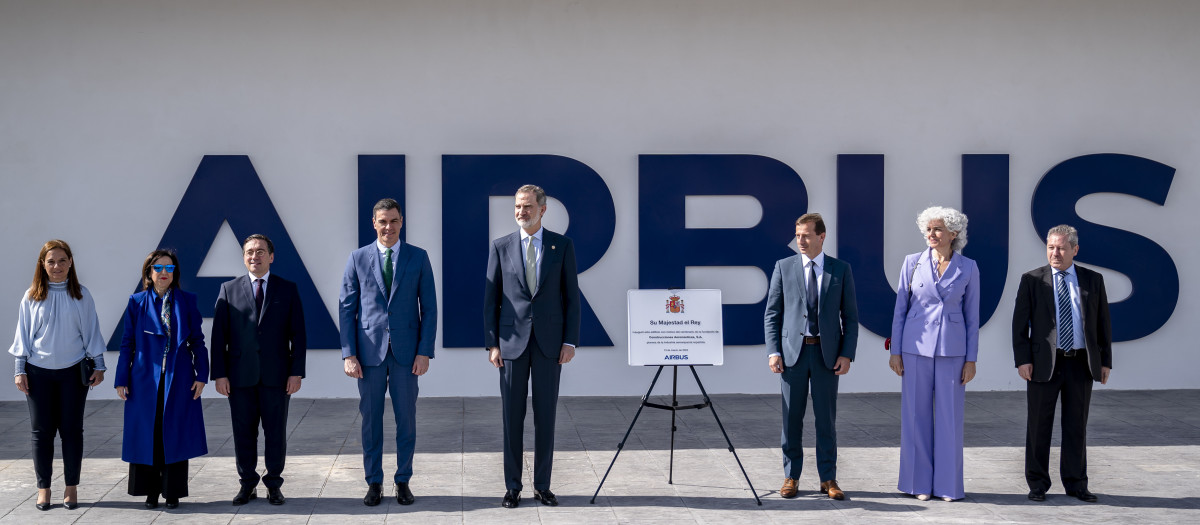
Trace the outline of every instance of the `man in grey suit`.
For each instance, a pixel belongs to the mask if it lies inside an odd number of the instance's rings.
[[[340,294],[339,313],[342,353],[345,375],[356,378],[359,391],[365,477],[369,487],[363,503],[373,507],[382,501],[382,481],[383,417],[385,392],[390,392],[396,427],[397,467],[394,477],[394,491],[398,504],[409,505],[415,500],[409,487],[415,444],[415,414],[419,377],[428,371],[429,360],[433,358],[437,324],[437,309],[433,273],[427,253],[422,249],[398,240],[403,221],[398,202],[392,199],[382,199],[373,207],[372,224],[377,233],[377,241],[352,252],[346,266]]]
[[[816,430],[816,453],[821,492],[836,500],[844,500],[844,494],[836,482],[836,401],[839,376],[847,373],[855,354],[859,324],[853,277],[849,264],[822,253],[826,230],[822,217],[814,212],[801,216],[796,222],[796,242],[801,253],[778,261],[771,278],[765,315],[765,337],[770,371],[780,374],[783,403],[782,451],[785,479],[779,495],[791,499],[799,493],[797,484],[803,461],[801,438],[810,382]]]
[[[499,369],[503,412],[505,493],[501,506],[511,509],[519,505],[522,486],[523,434],[528,386],[532,378],[535,435],[534,498],[544,505],[556,506],[558,502],[550,488],[555,418],[561,366],[573,359],[579,339],[581,313],[576,260],[572,241],[568,237],[543,229],[541,220],[546,210],[546,194],[539,186],[525,185],[518,189],[515,198],[515,218],[520,230],[493,241],[489,255],[484,294],[484,318],[485,340],[490,362]]]

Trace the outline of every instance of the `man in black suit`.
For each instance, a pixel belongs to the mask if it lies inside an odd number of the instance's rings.
[[[1112,366],[1112,342],[1109,308],[1103,277],[1098,273],[1072,263],[1079,250],[1077,230],[1071,226],[1061,225],[1049,230],[1046,246],[1049,265],[1028,272],[1021,276],[1013,317],[1013,346],[1015,361],[1020,377],[1027,381],[1028,418],[1025,466],[1030,500],[1043,501],[1051,483],[1048,464],[1055,407],[1060,395],[1062,407],[1061,425],[1062,429],[1060,475],[1067,494],[1086,502],[1095,502],[1099,498],[1088,490],[1086,467],[1086,428],[1093,382],[1107,383]]]
[[[579,338],[581,311],[576,259],[572,241],[568,237],[543,229],[541,221],[546,209],[546,194],[539,186],[525,185],[518,189],[515,198],[515,218],[520,230],[493,241],[488,260],[484,298],[485,343],[491,364],[499,369],[503,411],[505,495],[502,500],[502,507],[513,508],[519,505],[523,467],[523,433],[528,388],[532,378],[535,443],[533,482],[535,500],[552,507],[559,503],[550,488],[555,418],[561,368],[574,357]]]
[[[211,341],[211,376],[219,393],[228,397],[231,411],[235,454],[241,487],[233,501],[233,505],[242,505],[257,497],[256,488],[260,480],[257,468],[258,427],[261,421],[265,442],[266,475],[261,478],[268,491],[268,502],[273,505],[283,505],[285,499],[280,489],[285,460],[287,415],[290,396],[299,390],[305,373],[306,333],[303,313],[297,285],[269,272],[274,255],[273,243],[265,235],[253,234],[243,242],[243,258],[248,274],[222,284],[215,307]]]

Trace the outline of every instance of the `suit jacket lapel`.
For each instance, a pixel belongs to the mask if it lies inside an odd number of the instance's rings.
[[[273,296],[275,287],[270,285],[272,277],[268,276],[267,280],[263,283],[265,287],[264,292],[263,305],[260,313],[258,312],[256,323],[261,324],[262,320],[265,316],[272,297]],[[249,280],[248,275],[246,280]],[[253,300],[253,295],[251,297]]]
[[[165,335],[165,330],[161,321],[161,313],[155,304],[155,292],[151,289],[145,296],[143,308],[144,306],[145,315],[151,320],[152,326],[155,330],[154,335]]]
[[[172,320],[176,325],[175,333],[172,334],[178,348],[184,348],[186,340],[190,334],[183,333],[188,329],[188,324],[185,320],[182,315],[180,304],[180,292],[176,290],[171,293],[171,300]]]
[[[962,256],[956,252],[951,258],[945,271],[937,283],[936,287],[939,297],[944,299],[949,292],[954,287],[954,282],[960,274],[960,267],[959,260]]]
[[[933,275],[936,270],[933,266],[933,262],[931,250],[926,249],[917,260],[917,264],[912,271],[913,273],[910,283],[910,290],[913,295],[916,295],[918,290],[921,289],[923,284],[927,284],[934,285]]]
[[[543,271],[559,259],[560,254],[557,249],[557,241],[558,235],[548,230],[543,230],[542,249],[542,257],[537,271],[538,285],[537,289],[540,291],[545,281],[547,272]]]
[[[789,267],[785,269],[786,273],[795,277],[794,281],[798,290],[799,304],[802,306],[807,304],[806,276],[804,275],[805,269],[802,258],[798,256],[790,260]]]
[[[401,246],[394,255],[395,258],[394,262],[396,267],[393,276],[391,289],[388,294],[388,302],[390,306],[391,299],[395,297],[402,278],[408,266],[408,259],[412,256],[412,251],[408,249],[406,244]]]
[[[509,236],[508,246],[509,256],[518,275],[518,279],[524,287],[525,292],[531,297],[530,288],[525,276],[525,272],[524,255],[520,245],[522,245],[520,232],[515,232]]]
[[[384,283],[382,272],[382,267],[384,260],[383,254],[379,253],[377,243],[373,242],[364,255],[370,258],[368,261],[374,277],[377,282],[378,288],[380,295],[380,299],[385,302],[388,300],[386,289]]]
[[[835,266],[830,257],[826,254],[824,261],[824,266],[821,279],[820,290],[818,296],[818,316],[823,313],[824,309],[823,307],[826,300],[834,266]]]
[[[1080,297],[1080,311],[1082,316],[1086,317],[1086,305],[1088,304],[1087,300],[1090,295],[1091,282],[1089,276],[1085,276],[1080,270],[1079,266],[1076,263],[1075,267],[1075,271],[1079,289]],[[1081,319],[1081,322],[1086,322],[1086,319]]]

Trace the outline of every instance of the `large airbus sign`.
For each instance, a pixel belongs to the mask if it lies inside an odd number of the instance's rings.
[[[978,262],[982,279],[981,321],[986,324],[997,312],[1009,272],[1010,210],[1015,199],[1029,199],[1032,225],[1040,233],[1060,223],[1075,225],[1090,246],[1122,246],[1139,257],[1126,259],[1110,249],[1081,252],[1079,262],[1119,272],[1132,281],[1132,293],[1112,306],[1114,341],[1133,341],[1155,332],[1170,319],[1178,301],[1179,273],[1171,254],[1142,234],[1084,220],[1075,211],[1078,200],[1096,193],[1125,194],[1164,206],[1176,169],[1140,156],[1105,153],[1072,157],[1048,168],[1031,196],[1010,195],[1008,154],[969,154],[961,156],[962,209],[970,218],[970,241],[963,253]],[[752,267],[769,274],[775,261],[792,253],[785,242],[791,237],[794,218],[808,209],[808,191],[802,178],[789,165],[767,156],[730,154],[681,155],[649,154],[638,156],[638,249],[636,255],[639,288],[683,288],[687,267]],[[442,159],[442,239],[443,263],[440,271],[443,348],[482,348],[480,320],[489,231],[488,201],[493,196],[507,196],[525,182],[542,186],[575,217],[565,234],[576,240],[579,270],[582,274],[603,258],[612,244],[617,219],[614,199],[603,177],[583,162],[557,155],[443,155]],[[338,328],[249,157],[242,155],[204,155],[158,245],[177,250],[189,289],[198,294],[203,315],[209,318],[222,278],[197,274],[225,222],[238,238],[261,232],[273,238],[277,250],[273,269],[297,281],[304,305],[311,349],[339,348]],[[884,254],[884,155],[843,154],[837,156],[837,255],[851,264],[857,277],[861,324],[876,335],[888,336],[896,292],[886,276]],[[359,155],[358,160],[358,215],[367,217],[374,202],[385,196],[404,202],[422,197],[406,194],[405,155]],[[685,221],[685,201],[691,196],[750,196],[762,207],[761,219],[746,228],[689,228]],[[762,345],[763,298],[753,304],[724,304],[725,345]],[[606,348],[624,336],[605,328],[584,294],[581,345]],[[364,219],[357,233],[360,245],[371,242],[375,235]],[[123,326],[116,326],[108,349],[118,349]]]

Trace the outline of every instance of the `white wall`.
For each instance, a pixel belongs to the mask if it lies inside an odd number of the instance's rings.
[[[1116,152],[1147,157],[1179,169],[1165,207],[1116,194],[1087,197],[1077,207],[1083,218],[1137,232],[1164,246],[1180,269],[1182,290],[1173,318],[1154,335],[1116,346],[1111,388],[1195,388],[1200,361],[1194,342],[1200,287],[1191,277],[1200,255],[1191,232],[1197,221],[1200,58],[1200,3],[1181,1],[936,2],[647,1],[206,2],[1,0],[0,15],[0,309],[12,321],[41,243],[56,236],[72,243],[81,278],[95,296],[106,334],[115,326],[144,255],[158,242],[203,154],[249,154],[331,313],[346,256],[357,244],[357,154],[407,154],[407,240],[429,250],[436,273],[441,268],[441,155],[460,153],[550,153],[578,159],[602,175],[616,200],[617,230],[607,254],[580,282],[617,348],[584,348],[564,370],[563,395],[641,394],[653,370],[625,366],[624,290],[637,287],[637,155],[643,153],[754,153],[779,159],[804,177],[813,209],[835,218],[835,154],[886,153],[889,276],[895,283],[902,256],[922,246],[911,219],[929,204],[959,205],[961,154],[1011,154],[1011,270],[998,314],[984,328],[976,389],[1020,389],[1012,364],[1006,318],[1020,273],[1046,261],[1030,219],[1029,199],[1041,175],[1062,160],[1087,153]],[[441,349],[422,385],[423,395],[497,395],[497,377],[478,349]],[[761,347],[728,347],[724,367],[700,370],[711,392],[778,392]],[[864,332],[852,372],[842,380],[841,391],[897,391],[878,337]],[[313,350],[302,396],[355,396],[335,351]],[[237,246],[231,241],[205,268],[238,270]],[[1113,301],[1129,293],[1129,281],[1108,273]],[[0,388],[0,399],[19,399],[16,388]],[[110,379],[92,398],[113,397]],[[836,246],[838,226],[833,219],[827,246]],[[1121,250],[1084,241],[1082,250]],[[12,371],[8,358],[0,360],[0,376]]]

